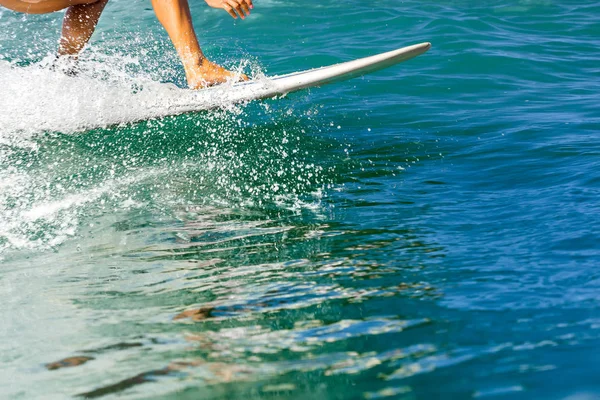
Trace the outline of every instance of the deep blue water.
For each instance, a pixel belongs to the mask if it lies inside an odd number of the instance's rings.
[[[10,399],[98,398],[425,399],[445,398],[600,399],[600,51],[600,2],[516,1],[292,2],[257,0],[249,19],[234,22],[225,13],[195,1],[191,8],[204,51],[216,61],[254,73],[279,74],[343,61],[429,40],[433,49],[416,59],[366,77],[245,106],[158,119],[174,90],[168,84],[185,85],[183,69],[146,1],[110,2],[89,48],[82,54],[82,75],[73,79],[47,69],[60,30],[60,14],[27,17],[0,10],[0,397]],[[114,125],[133,117],[148,121]]]

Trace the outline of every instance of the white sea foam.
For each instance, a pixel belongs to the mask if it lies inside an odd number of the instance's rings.
[[[101,62],[95,61],[87,61],[80,64],[82,72],[77,76],[73,77],[49,68],[50,61],[24,67],[19,67],[0,60],[0,143],[9,141],[12,134],[19,133],[22,140],[23,135],[45,131],[71,132],[155,118],[190,111],[229,107],[239,101],[239,90],[227,84],[209,90],[195,91],[180,88],[172,84],[158,82],[144,76],[131,77],[126,75],[117,68],[111,69]]]
[[[59,244],[69,237],[74,235],[79,224],[81,211],[102,197],[108,195],[119,198],[121,190],[138,181],[150,178],[154,176],[164,174],[165,170],[149,169],[130,176],[106,181],[93,188],[65,194],[56,198],[45,198],[43,186],[33,180],[31,175],[14,173],[0,174],[0,186],[7,190],[0,195],[0,206],[6,206],[7,199],[23,196],[38,198],[31,204],[27,204],[11,209],[4,208],[0,214],[0,239],[6,243],[0,243],[0,256],[5,248],[30,248],[51,247]],[[129,203],[136,204],[127,198],[122,202],[122,208],[129,209]],[[41,237],[35,232],[45,232]]]

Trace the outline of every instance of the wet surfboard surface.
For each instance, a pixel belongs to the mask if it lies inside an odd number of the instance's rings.
[[[307,88],[316,87],[347,80],[381,70],[411,59],[426,52],[432,46],[428,41],[371,56],[323,67],[272,77],[263,77],[248,81],[231,84],[226,84],[192,92],[169,107],[169,113],[173,115],[185,113],[212,109],[232,104],[243,103],[249,101],[276,97]]]

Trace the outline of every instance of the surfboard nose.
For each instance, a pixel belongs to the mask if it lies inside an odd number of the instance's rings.
[[[412,47],[416,48],[423,52],[425,52],[429,50],[432,46],[431,42],[424,42],[413,45]]]

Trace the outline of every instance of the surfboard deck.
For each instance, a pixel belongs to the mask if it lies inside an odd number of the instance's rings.
[[[428,41],[371,56],[328,66],[272,77],[265,77],[248,81],[229,84],[224,84],[197,91],[191,91],[191,97],[186,99],[185,103],[179,102],[169,107],[169,114],[176,114],[213,109],[228,105],[281,96],[307,88],[321,86],[354,78],[386,68],[408,60],[426,52],[432,46]]]

